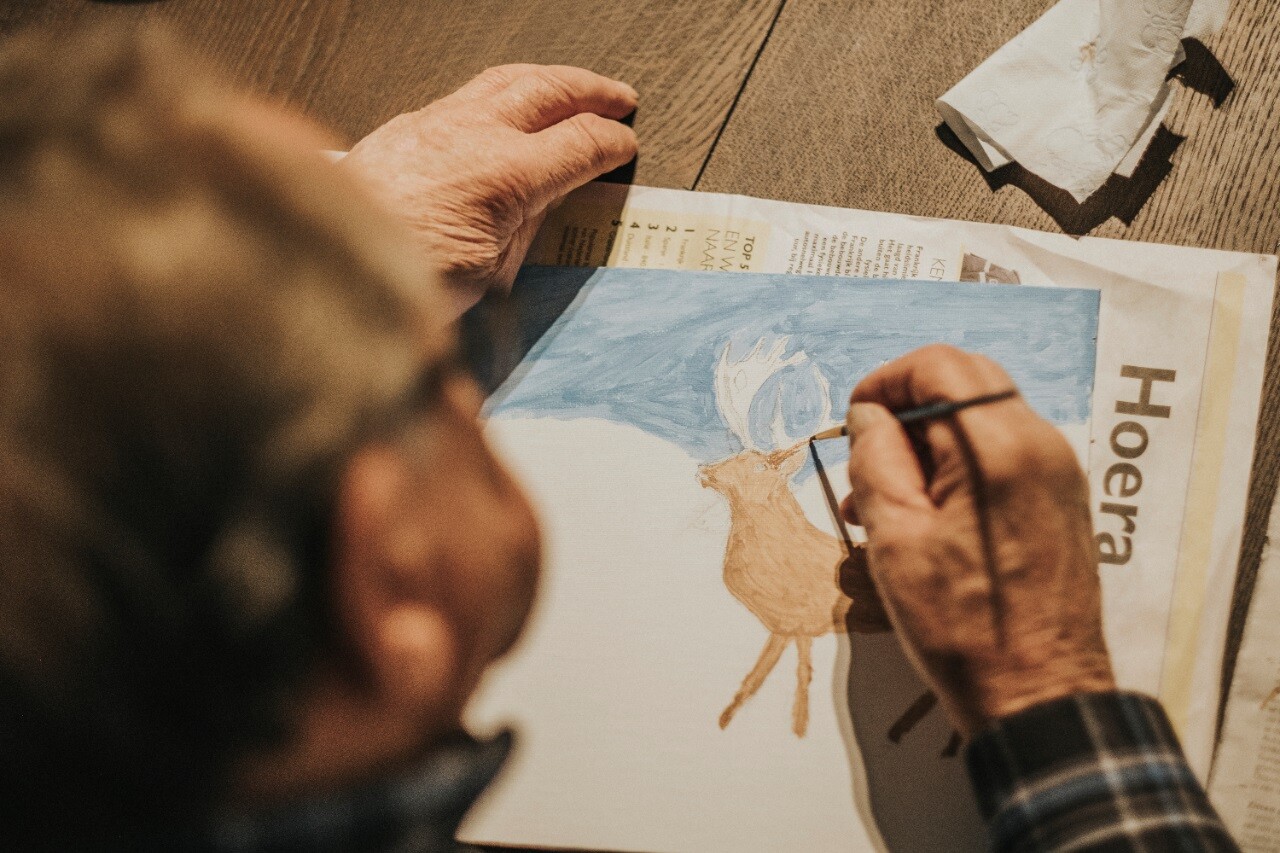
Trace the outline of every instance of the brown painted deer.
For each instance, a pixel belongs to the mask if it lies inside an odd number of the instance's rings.
[[[730,526],[723,564],[723,579],[730,593],[757,617],[770,634],[765,647],[733,699],[720,716],[720,728],[726,727],[742,704],[760,688],[788,645],[794,642],[798,652],[797,681],[791,724],[796,736],[804,736],[808,722],[808,695],[812,672],[811,650],[813,639],[837,630],[885,630],[878,607],[858,607],[840,588],[841,566],[848,561],[862,561],[858,575],[866,578],[864,549],[858,544],[851,548],[811,523],[791,490],[790,481],[806,458],[787,437],[778,396],[772,422],[773,450],[758,449],[753,441],[749,421],[750,406],[766,382],[786,368],[808,364],[817,379],[823,402],[818,427],[828,426],[832,408],[827,380],[802,351],[783,357],[789,340],[783,337],[766,350],[763,338],[741,361],[729,362],[729,344],[724,348],[715,371],[714,393],[717,407],[732,434],[740,440],[744,450],[734,456],[699,467],[699,482],[725,496],[730,512]],[[868,610],[868,624],[859,624],[863,609]]]

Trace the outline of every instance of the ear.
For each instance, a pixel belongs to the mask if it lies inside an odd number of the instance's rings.
[[[353,653],[359,677],[371,699],[419,716],[448,709],[459,669],[457,631],[433,591],[439,588],[439,527],[427,522],[432,513],[423,510],[424,497],[399,450],[375,445],[354,453],[342,472],[336,497],[330,570],[333,607],[344,645]]]

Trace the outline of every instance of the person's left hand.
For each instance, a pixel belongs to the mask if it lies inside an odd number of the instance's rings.
[[[487,69],[456,92],[417,111],[394,118],[356,144],[343,160],[412,230],[457,299],[459,314],[479,300],[488,290],[509,288],[548,209],[572,190],[633,158],[638,148],[634,130],[618,122],[636,108],[637,94],[630,86],[582,69],[565,66],[508,65]]]

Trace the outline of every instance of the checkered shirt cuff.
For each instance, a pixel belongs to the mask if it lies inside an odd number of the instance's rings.
[[[1156,700],[1137,694],[1116,692],[1078,695],[1041,704],[1001,720],[975,737],[966,748],[969,775],[991,834],[992,849],[999,853],[1057,851],[1229,851],[1238,850],[1187,764],[1167,717]]]

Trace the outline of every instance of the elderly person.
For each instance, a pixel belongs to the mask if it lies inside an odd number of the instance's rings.
[[[576,186],[632,158],[637,141],[621,120],[637,102],[630,87],[579,69],[512,66],[489,70],[449,97],[378,129],[336,167],[316,153],[328,140],[303,120],[223,88],[159,35],[98,32],[59,43],[33,36],[13,41],[0,57],[0,724],[4,850],[451,850],[458,820],[501,765],[509,738],[480,743],[462,733],[460,712],[483,672],[517,637],[533,596],[539,557],[538,527],[524,496],[480,434],[478,388],[459,366],[453,320],[486,291],[508,287],[547,208]],[[1153,700],[1116,691],[1101,631],[1098,580],[1083,478],[1063,440],[1018,399],[970,411],[927,428],[935,470],[928,479],[889,409],[998,390],[1010,381],[996,364],[952,350],[930,348],[885,367],[859,384],[850,413],[853,491],[845,510],[869,530],[871,573],[902,643],[969,742],[968,759],[998,849],[1233,849]]]

